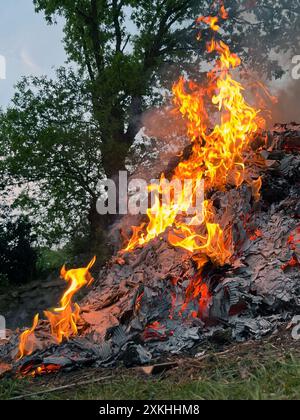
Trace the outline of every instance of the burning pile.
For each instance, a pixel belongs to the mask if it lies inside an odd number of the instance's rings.
[[[19,343],[19,361],[15,366],[24,374],[40,374],[66,367],[91,364],[107,366],[121,360],[127,365],[142,364],[168,353],[195,351],[202,342],[221,334],[232,339],[243,340],[251,337],[259,338],[272,331],[281,323],[290,319],[300,306],[299,267],[300,256],[299,221],[299,189],[300,159],[297,147],[300,137],[300,127],[277,127],[273,133],[263,132],[264,123],[260,110],[251,107],[245,99],[243,86],[232,75],[242,62],[223,42],[212,39],[207,45],[208,52],[218,55],[214,68],[207,74],[207,83],[202,85],[180,78],[173,88],[175,110],[186,122],[188,135],[192,146],[188,157],[179,162],[169,180],[162,174],[159,184],[150,185],[149,192],[155,196],[154,204],[148,211],[148,221],[132,229],[133,233],[123,250],[104,267],[97,282],[80,308],[73,300],[75,293],[84,286],[91,284],[92,278],[89,272],[95,259],[84,269],[66,271],[63,267],[61,275],[70,284],[60,303],[60,307],[44,313],[47,321],[39,321],[38,314],[34,319],[33,326],[19,337],[15,336],[0,351],[4,360],[10,362]],[[196,25],[207,24],[215,32],[220,30],[219,21],[228,17],[223,6],[218,17],[199,17]],[[204,202],[202,206],[196,205],[199,188],[204,184]],[[188,188],[174,188],[183,184],[184,180],[192,180]],[[169,189],[171,200],[164,200],[164,192]],[[211,130],[212,115],[218,121]]]

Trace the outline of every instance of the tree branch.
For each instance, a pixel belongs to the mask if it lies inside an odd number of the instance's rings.
[[[99,30],[98,21],[98,11],[97,0],[91,0],[90,6],[91,18],[91,34],[92,40],[95,59],[96,65],[97,66],[98,74],[100,74],[102,70],[103,66],[103,58],[101,52],[100,53],[101,38]]]
[[[122,33],[119,19],[120,15],[124,2],[124,0],[121,0],[119,4],[117,0],[112,0],[113,15],[113,19],[115,31],[116,41],[116,52],[121,52],[122,40]]]
[[[182,14],[183,10],[187,8],[191,2],[190,0],[186,0],[178,4],[174,7],[169,4],[166,9],[165,13],[162,17],[160,21],[158,31],[151,46],[148,51],[145,51],[145,59],[144,68],[146,69],[151,66],[151,62],[160,55],[160,50],[163,44],[164,36],[167,34],[171,27],[178,19]],[[173,14],[175,16],[169,21]]]
[[[122,53],[124,52],[131,38],[131,35],[129,34],[126,39],[122,48]]]
[[[93,70],[92,65],[89,58],[88,50],[85,38],[85,30],[83,25],[80,25],[79,28],[78,28],[81,35],[83,50],[85,58],[85,60],[88,71],[91,81],[95,81],[95,76]]]

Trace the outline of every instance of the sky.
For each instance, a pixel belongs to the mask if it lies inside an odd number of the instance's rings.
[[[0,107],[4,108],[9,104],[14,92],[14,85],[25,75],[47,75],[51,77],[55,76],[55,69],[65,63],[66,59],[63,43],[63,23],[62,19],[57,25],[48,26],[43,15],[35,13],[32,0],[1,0],[0,5]],[[272,84],[276,94],[283,95],[279,102],[283,105],[278,112],[279,116],[274,118],[286,120],[299,119],[298,114],[298,110],[300,82],[293,82],[289,74],[284,79]],[[4,76],[3,63],[6,63],[6,71]]]
[[[9,103],[13,95],[15,83],[25,75],[45,75],[53,76],[55,72],[54,68],[64,64],[66,57],[62,42],[63,37],[62,22],[52,26],[47,25],[42,14],[36,14],[34,8],[32,0],[2,0],[0,3],[0,97],[0,107],[6,107]],[[2,80],[3,72],[1,66],[3,62],[3,56],[6,63],[6,79]]]

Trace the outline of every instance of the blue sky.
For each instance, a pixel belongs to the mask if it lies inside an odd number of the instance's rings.
[[[54,68],[64,64],[66,58],[63,47],[62,40],[63,39],[62,22],[54,26],[48,26],[44,19],[43,14],[35,14],[32,0],[2,0],[0,7],[0,55],[4,56],[6,60],[6,80],[0,80],[0,107],[5,107],[9,103],[14,91],[14,84],[24,75],[41,75],[46,74],[50,76],[54,75]]]

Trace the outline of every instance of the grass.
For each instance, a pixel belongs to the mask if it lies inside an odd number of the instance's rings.
[[[125,377],[103,386],[93,386],[81,391],[78,390],[72,395],[67,396],[72,399],[118,399],[123,400],[138,399],[171,399],[176,400],[180,399],[207,400],[248,399],[254,400],[261,399],[296,399],[300,397],[300,361],[288,360],[286,363],[271,364],[260,369],[256,369],[247,379],[241,379],[238,372],[233,369],[226,371],[222,370],[216,370],[211,378],[205,375],[197,380],[184,380],[179,384],[169,378],[157,380],[144,380],[136,378]],[[60,399],[60,396],[56,395],[52,397]]]
[[[274,350],[267,346],[262,352],[250,352],[245,355],[228,353],[226,357],[210,356],[202,362],[192,359],[181,359],[179,367],[160,377],[145,377],[135,370],[115,370],[115,379],[99,384],[84,386],[35,397],[30,399],[73,400],[153,400],[158,399],[185,400],[300,400],[300,356],[291,354],[285,355]],[[45,381],[45,377],[34,380],[0,380],[0,399],[6,399],[43,389],[51,388],[56,385],[38,381]],[[64,374],[64,381],[68,384],[68,378]],[[101,374],[106,376],[111,373],[105,371]],[[87,376],[90,380],[92,374]]]

